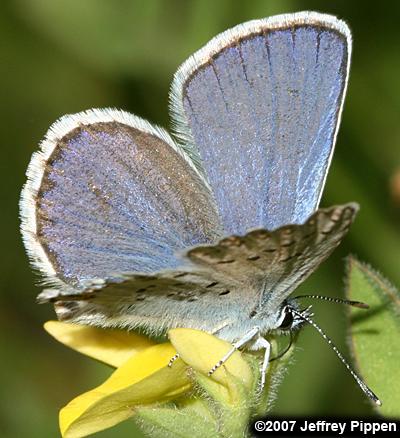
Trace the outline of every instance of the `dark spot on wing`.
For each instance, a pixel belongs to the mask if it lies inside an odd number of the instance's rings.
[[[288,261],[296,256],[292,255],[287,255],[289,256],[279,259],[280,262],[284,262]]]
[[[221,296],[226,295],[230,293],[230,290],[226,290],[220,293],[218,294]]]
[[[181,273],[174,275],[173,279],[174,278],[180,278],[185,276],[189,274],[186,272],[182,272],[184,273]]]
[[[213,282],[207,285],[206,288],[211,288],[217,285],[219,283],[216,281],[214,282]]]
[[[268,249],[264,249],[263,252],[268,253],[272,253],[276,251],[278,249],[276,248],[266,248]]]
[[[256,255],[252,256],[247,257],[247,260],[252,261],[254,261],[260,259],[260,256]]]

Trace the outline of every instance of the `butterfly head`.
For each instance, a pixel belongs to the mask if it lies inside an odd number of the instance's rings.
[[[290,299],[284,301],[281,307],[279,317],[276,322],[276,326],[275,328],[279,333],[286,334],[297,330],[301,328],[307,321],[299,315],[303,315],[309,317],[313,316],[313,313],[311,311],[311,306],[301,310],[299,302],[295,299]]]
[[[329,337],[325,333],[319,325],[312,319],[313,315],[311,311],[311,306],[301,309],[299,302],[300,299],[305,298],[319,299],[324,301],[348,305],[364,309],[370,308],[367,304],[357,301],[348,300],[317,295],[302,295],[284,301],[281,308],[280,315],[277,322],[276,330],[282,333],[289,333],[290,335],[296,330],[306,323],[315,328],[332,349],[356,381],[365,394],[375,403],[380,407],[381,403],[379,399],[354,371],[338,349]],[[288,351],[292,342],[291,341],[289,347],[272,360],[280,357]]]

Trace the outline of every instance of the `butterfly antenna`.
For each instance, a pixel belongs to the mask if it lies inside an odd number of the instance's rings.
[[[307,298],[318,299],[326,301],[331,302],[348,305],[359,308],[365,309],[369,309],[369,305],[365,303],[357,301],[348,300],[339,298],[335,298],[326,296],[316,295],[301,295],[294,297],[295,299],[302,298]]]
[[[304,320],[314,327],[320,334],[323,338],[330,346],[353,377],[361,389],[376,405],[381,406],[382,404],[379,399],[353,370],[333,342],[315,322],[307,315],[294,309],[290,309],[295,315]]]

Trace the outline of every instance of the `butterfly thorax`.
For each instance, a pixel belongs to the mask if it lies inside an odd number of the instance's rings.
[[[232,343],[242,338],[248,332],[255,328],[259,329],[259,336],[264,337],[286,334],[291,331],[299,329],[303,325],[304,321],[295,317],[292,311],[302,312],[297,301],[293,299],[284,300],[278,308],[263,308],[248,315],[243,314],[234,320],[226,320],[218,326],[212,331],[220,338],[226,340]],[[252,344],[249,344],[249,348],[256,347],[253,349],[258,349],[256,341]]]

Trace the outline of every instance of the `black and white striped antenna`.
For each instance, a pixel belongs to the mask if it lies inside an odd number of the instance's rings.
[[[382,404],[378,397],[372,391],[354,371],[346,360],[333,342],[316,323],[312,320],[306,310],[302,312],[292,308],[290,308],[290,311],[299,318],[307,322],[315,328],[320,334],[323,338],[330,346],[353,377],[361,389],[376,405],[381,406]],[[368,308],[368,305],[358,302],[327,297],[323,297],[318,295],[307,295],[305,296],[295,297],[297,298],[301,298],[305,297],[310,298],[318,298],[323,299],[327,301],[333,301],[339,303],[348,304],[357,307]]]

